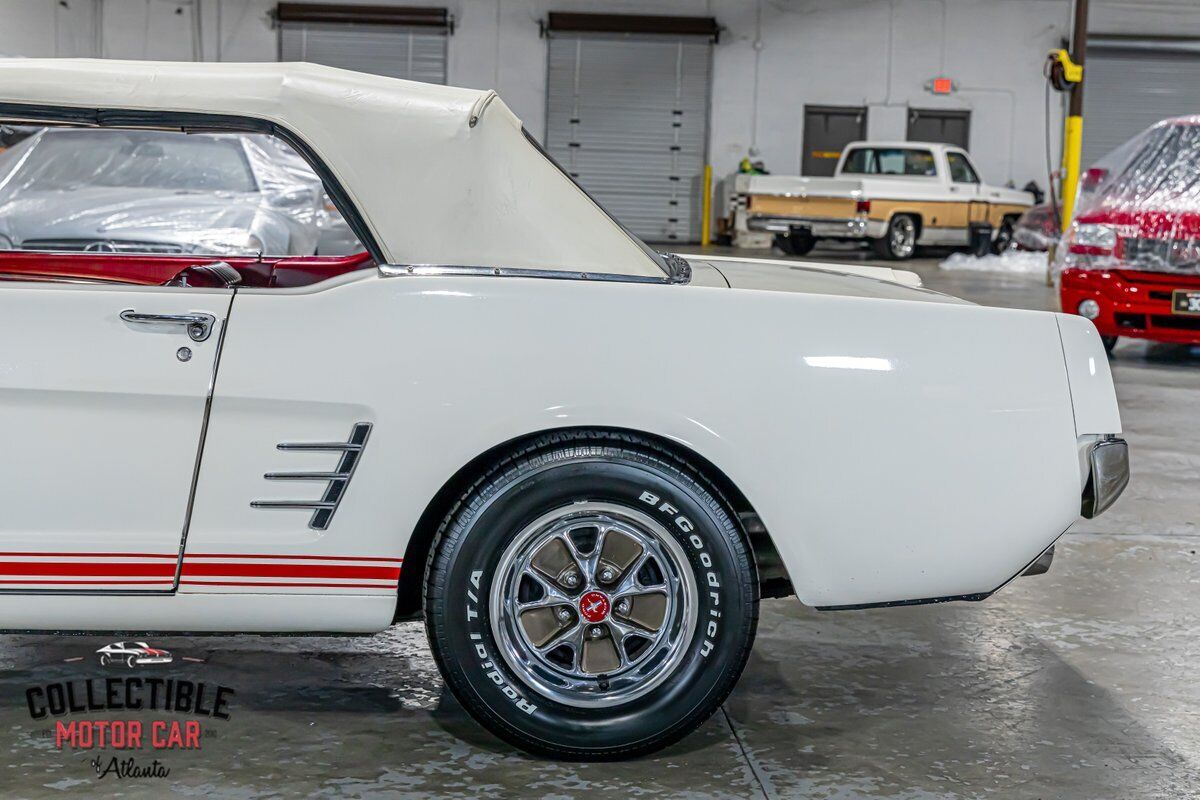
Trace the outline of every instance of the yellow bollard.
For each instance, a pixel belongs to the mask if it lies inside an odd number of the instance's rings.
[[[712,195],[712,169],[711,165],[706,164],[703,171],[702,190],[701,246],[706,246],[710,245],[711,237]]]
[[[1063,231],[1066,232],[1073,214],[1079,180],[1082,134],[1082,116],[1071,115],[1066,118],[1064,134],[1064,146],[1062,187],[1062,219]]]

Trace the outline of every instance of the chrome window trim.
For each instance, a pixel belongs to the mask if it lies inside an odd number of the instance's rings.
[[[665,276],[661,277],[626,274],[526,268],[423,264],[399,265],[383,264],[377,268],[381,277],[438,276],[510,277],[592,281],[661,284],[690,283],[690,268],[678,279]]]

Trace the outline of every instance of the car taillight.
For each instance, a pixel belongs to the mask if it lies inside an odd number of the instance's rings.
[[[856,203],[856,213],[861,214],[866,214],[870,212],[871,206],[871,200],[858,200]]]

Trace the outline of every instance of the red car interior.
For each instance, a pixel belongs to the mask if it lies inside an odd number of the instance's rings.
[[[55,253],[20,251],[0,251],[0,280],[39,281],[79,281],[142,285],[165,285],[184,279],[189,286],[225,286],[205,272],[193,268],[222,262],[232,267],[242,276],[239,286],[249,288],[284,288],[310,285],[350,272],[375,266],[374,260],[365,252],[347,256],[251,257],[93,253]]]

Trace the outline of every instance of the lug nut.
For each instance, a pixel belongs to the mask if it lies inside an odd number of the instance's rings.
[[[615,571],[611,568],[605,567],[600,574],[600,580],[607,583],[614,581],[616,577]]]
[[[568,587],[573,588],[578,585],[579,579],[577,575],[573,572],[564,575],[561,582]]]
[[[617,612],[622,615],[627,615],[630,610],[630,603],[628,599],[623,599],[618,603],[617,608]]]
[[[603,635],[603,629],[598,626],[593,626],[589,631],[590,637],[594,639],[600,639]]]
[[[570,619],[570,613],[568,609],[564,608],[560,608],[557,612],[556,615],[559,620],[565,622]]]

